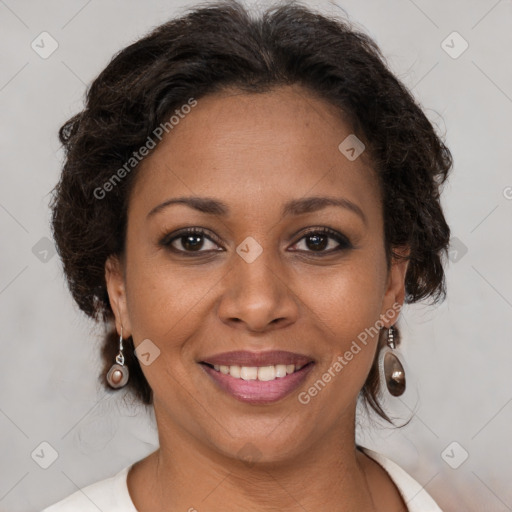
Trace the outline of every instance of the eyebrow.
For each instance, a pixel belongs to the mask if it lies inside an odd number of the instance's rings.
[[[281,214],[282,218],[293,215],[298,215],[315,212],[330,206],[333,206],[349,210],[356,214],[367,224],[367,219],[361,208],[353,202],[345,198],[324,196],[314,196],[289,201],[284,205]],[[227,204],[219,200],[207,197],[199,197],[191,196],[189,197],[180,197],[167,200],[153,208],[148,214],[147,218],[151,217],[172,205],[177,204],[182,204],[203,213],[223,217],[230,215],[230,209]]]

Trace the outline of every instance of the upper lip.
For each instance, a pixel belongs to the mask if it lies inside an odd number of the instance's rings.
[[[268,366],[281,364],[288,365],[293,364],[297,366],[303,366],[314,360],[310,357],[302,354],[279,350],[273,350],[262,352],[240,351],[225,352],[206,357],[199,362],[215,365],[255,367],[258,366]]]

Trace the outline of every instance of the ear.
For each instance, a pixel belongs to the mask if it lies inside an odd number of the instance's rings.
[[[127,307],[126,289],[124,276],[123,265],[117,255],[112,255],[107,258],[105,265],[105,279],[110,302],[115,318],[117,332],[120,334],[122,329],[123,339],[132,335],[132,330]]]
[[[398,313],[403,305],[405,298],[405,278],[409,262],[409,259],[402,259],[402,257],[408,257],[410,253],[410,249],[407,245],[402,247],[394,248],[394,252],[400,255],[400,258],[393,257],[388,275],[386,287],[382,305],[381,318],[387,328],[394,324],[398,317]]]

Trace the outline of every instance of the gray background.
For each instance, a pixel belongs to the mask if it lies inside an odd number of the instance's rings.
[[[400,317],[404,335],[403,356],[407,365],[410,390],[387,407],[404,421],[412,415],[412,422],[401,430],[369,425],[362,415],[359,442],[392,458],[424,485],[446,511],[512,511],[510,424],[512,420],[511,343],[512,284],[511,263],[512,178],[511,167],[512,76],[512,2],[508,0],[451,1],[395,0],[386,2],[346,0],[342,5],[352,19],[378,41],[393,70],[411,89],[447,141],[455,159],[455,167],[442,199],[453,234],[451,257],[447,270],[448,299],[439,307],[408,306]],[[118,396],[105,395],[97,381],[101,330],[79,313],[68,294],[50,238],[48,199],[58,177],[62,154],[57,138],[58,126],[81,108],[85,87],[103,68],[115,52],[192,3],[174,1],[28,1],[0,0],[0,149],[0,222],[1,226],[0,283],[0,511],[37,511],[87,484],[106,477],[156,449],[157,436],[150,411],[124,404]],[[30,45],[45,30],[58,42],[58,49],[44,60]],[[342,13],[338,5],[327,2],[308,2],[332,13]],[[455,59],[464,42],[456,35],[441,43],[455,30],[470,46]],[[39,466],[51,463],[52,449],[41,442],[49,443],[58,457],[46,470]]]

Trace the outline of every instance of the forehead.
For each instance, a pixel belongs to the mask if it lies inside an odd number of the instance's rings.
[[[141,214],[149,212],[155,205],[170,198],[186,195],[216,197],[231,205],[234,213],[281,212],[281,205],[288,200],[313,195],[341,196],[360,204],[362,208],[378,210],[379,196],[377,180],[365,154],[351,161],[338,147],[352,133],[351,128],[343,119],[339,110],[299,86],[286,86],[263,93],[245,93],[229,90],[213,94],[197,100],[197,105],[181,116],[172,129],[152,152],[140,165],[129,208]]]

